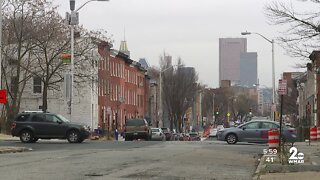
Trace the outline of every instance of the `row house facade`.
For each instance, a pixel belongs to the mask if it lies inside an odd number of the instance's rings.
[[[69,99],[66,96],[65,87],[65,83],[64,81],[57,83],[55,88],[49,88],[47,94],[47,101],[48,107],[47,111],[50,112],[60,114],[68,119],[72,122],[75,122],[87,125],[94,128],[98,127],[98,101],[97,84],[95,83],[98,79],[98,62],[103,61],[101,56],[99,54],[97,49],[93,49],[87,56],[89,59],[87,63],[87,67],[85,69],[79,69],[75,68],[74,72],[77,73],[77,71],[81,70],[92,78],[87,78],[86,82],[76,83],[73,84],[73,89],[72,106],[71,113],[69,112],[67,103]],[[26,81],[26,84],[23,92],[21,96],[19,112],[26,111],[40,111],[42,108],[44,85],[39,76],[35,75]],[[69,71],[67,69],[65,72],[61,72],[61,76]],[[14,76],[11,78],[11,87],[14,83],[12,80]],[[61,58],[57,57],[56,61],[61,61]],[[79,81],[75,75],[75,81]],[[74,62],[78,61],[77,56]],[[53,82],[58,79],[52,79]],[[7,68],[11,68],[8,65]]]
[[[72,114],[68,112],[67,100],[65,96],[64,87],[64,82],[61,82],[58,90],[52,88],[48,92],[48,107],[47,111],[54,113],[60,114],[72,121],[89,125],[94,129],[100,127],[106,130],[113,130],[117,128],[121,132],[126,121],[133,118],[145,118],[148,113],[149,95],[149,79],[144,68],[137,62],[130,59],[128,54],[123,52],[112,49],[112,44],[99,40],[97,49],[92,54],[92,67],[87,67],[87,69],[92,75],[92,79],[79,86],[74,84],[72,107]],[[26,87],[21,99],[20,111],[31,110],[41,110],[42,104],[43,83],[35,76],[26,82]]]
[[[297,101],[299,112],[298,118],[299,118],[300,125],[307,127],[312,126],[316,126],[320,124],[320,110],[319,112],[320,102],[317,100],[319,99],[320,81],[319,73],[320,61],[320,51],[313,51],[309,57],[312,62],[307,64],[307,71],[302,74],[296,78],[296,84],[299,96]]]
[[[320,110],[319,112],[320,103],[319,99],[320,83],[319,69],[320,65],[320,51],[315,50],[311,53],[309,57],[311,61],[310,63],[307,63],[307,70],[295,78],[294,77],[296,88],[298,92],[297,102],[296,100],[298,110],[297,117],[295,124],[298,130],[298,137],[300,137],[300,140],[309,139],[309,133],[310,127],[316,126],[320,126]]]
[[[131,59],[127,53],[121,50],[119,51],[112,49],[110,44],[106,43],[101,43],[98,50],[103,60],[99,62],[98,71],[99,80],[98,81],[98,111],[99,116],[98,125],[109,132],[118,129],[121,133],[127,120],[135,118],[145,118],[147,112],[149,81],[146,71],[141,65],[141,64]]]

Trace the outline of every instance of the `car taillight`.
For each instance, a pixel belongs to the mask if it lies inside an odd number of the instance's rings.
[[[14,123],[16,122],[12,123],[11,128],[12,129],[14,129],[16,127],[16,123]]]
[[[146,125],[145,127],[145,131],[148,131],[148,127]]]

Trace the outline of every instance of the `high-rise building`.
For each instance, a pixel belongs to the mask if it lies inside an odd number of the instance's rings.
[[[257,84],[257,53],[255,52],[247,52],[245,53],[241,53],[240,56],[240,80],[239,85],[245,87],[251,87]]]
[[[238,84],[240,80],[240,57],[241,53],[243,53],[247,52],[247,39],[245,38],[220,38],[219,41],[219,84],[220,84],[222,80],[230,80],[232,85]]]

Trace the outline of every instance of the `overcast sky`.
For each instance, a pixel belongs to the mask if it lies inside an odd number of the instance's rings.
[[[91,2],[80,10],[80,22],[86,28],[92,30],[102,29],[107,30],[114,40],[114,48],[119,50],[120,41],[124,39],[124,28],[126,38],[132,59],[146,58],[150,65],[158,66],[159,62],[159,57],[164,51],[173,56],[174,61],[180,56],[186,65],[195,67],[199,75],[199,81],[211,87],[218,87],[219,43],[219,38],[235,37],[245,37],[240,35],[240,33],[247,30],[253,32],[257,32],[271,39],[275,38],[279,35],[280,27],[269,25],[266,17],[264,13],[264,7],[266,3],[270,3],[272,0],[111,0],[108,2]],[[248,42],[248,52],[258,52],[258,76],[261,85],[272,87],[271,44],[257,35],[247,36]],[[283,71],[303,71],[303,69],[296,69],[295,65],[299,60],[288,57],[279,45],[275,45],[276,83]],[[70,11],[69,6],[69,0],[54,0],[55,5],[60,5],[59,11],[64,17],[65,12]],[[309,2],[300,2],[296,0],[291,0],[295,6],[305,8],[316,4]],[[78,7],[88,0],[76,0],[76,7]],[[290,0],[280,0],[278,1],[290,2]]]

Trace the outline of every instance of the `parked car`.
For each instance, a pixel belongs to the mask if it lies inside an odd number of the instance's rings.
[[[189,134],[188,133],[184,134],[186,133],[181,133],[179,137],[179,141],[191,141],[191,138]]]
[[[161,128],[166,137],[167,142],[168,141],[171,140],[172,136],[172,133],[169,128],[164,127],[162,128]]]
[[[151,128],[152,134],[152,140],[158,140],[162,141],[166,140],[166,137],[161,128]]]
[[[217,136],[217,132],[225,128],[224,127],[223,125],[219,125],[215,128],[210,129],[209,137],[216,137]]]
[[[179,133],[176,132],[176,129],[173,129],[172,133],[172,137],[171,140],[175,141],[179,140]]]
[[[20,137],[20,140],[24,143],[30,143],[35,142],[39,139],[67,139],[71,143],[80,143],[89,137],[90,131],[89,127],[85,125],[74,123],[69,122],[66,118],[58,114],[45,112],[33,111],[26,111],[18,114],[15,118],[12,124],[11,128],[11,132],[12,136]]]
[[[191,141],[201,141],[201,137],[200,137],[199,133],[195,132],[190,132],[189,135],[191,139]]]
[[[210,130],[209,137],[216,137],[218,130],[217,128],[211,128]]]
[[[145,119],[128,119],[125,125],[124,134],[125,141],[127,141],[135,139],[139,139],[150,140],[152,136],[151,128]]]
[[[268,131],[271,129],[278,129],[280,128],[280,124],[274,121],[266,120],[253,120],[236,127],[228,128],[218,131],[217,135],[217,139],[223,141],[227,141],[228,144],[234,144],[238,142],[246,142],[267,143],[268,141]],[[283,127],[283,136],[285,141],[287,142],[294,143],[297,139],[297,137],[295,129],[284,126]]]

